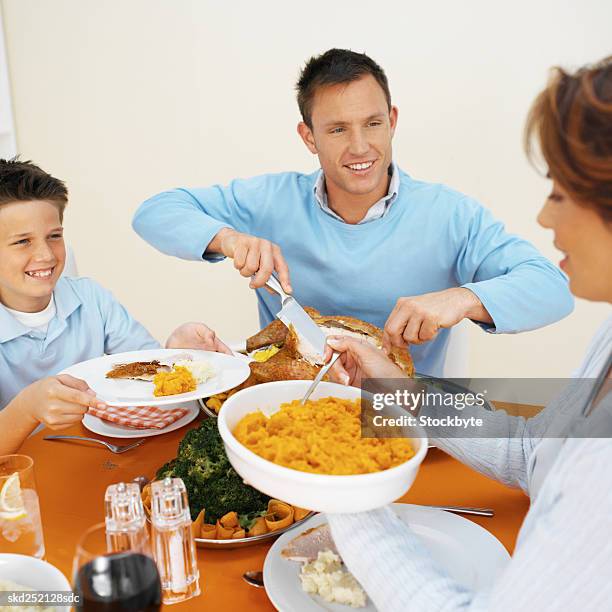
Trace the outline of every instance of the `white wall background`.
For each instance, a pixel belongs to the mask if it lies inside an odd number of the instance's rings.
[[[6,51],[4,42],[3,29],[2,14],[0,11],[0,157],[5,158],[10,158],[14,156],[16,152],[16,147],[14,127],[8,73],[8,62],[6,56]]]
[[[159,254],[132,233],[130,219],[137,205],[148,196],[168,187],[226,182],[234,177],[286,170],[312,171],[317,165],[294,131],[299,117],[292,90],[300,67],[309,56],[335,46],[367,52],[386,69],[400,116],[394,157],[406,171],[421,179],[444,182],[480,199],[513,230],[533,241],[548,256],[558,262],[549,233],[535,225],[535,217],[549,186],[526,162],[520,144],[527,107],[546,81],[548,67],[557,63],[572,68],[612,53],[612,4],[609,0],[539,1],[390,2],[313,0],[304,2],[234,0],[227,3],[199,0],[1,0],[19,152],[67,182],[72,196],[66,219],[67,235],[78,256],[80,271],[111,287],[124,304],[160,339],[183,320],[205,320],[227,339],[241,339],[257,330],[255,298],[228,262],[214,266],[180,261]],[[470,372],[472,376],[563,376],[576,365],[592,333],[610,309],[608,305],[579,303],[573,316],[547,329],[514,336],[492,337],[471,329]]]

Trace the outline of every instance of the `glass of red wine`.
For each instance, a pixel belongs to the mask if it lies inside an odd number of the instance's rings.
[[[77,610],[87,612],[109,612],[119,610],[126,612],[146,611],[155,612],[161,608],[162,596],[160,577],[155,561],[148,555],[133,551],[108,552],[105,523],[100,523],[87,530],[77,546],[73,566],[73,580],[75,593],[79,596],[79,604],[75,606]]]

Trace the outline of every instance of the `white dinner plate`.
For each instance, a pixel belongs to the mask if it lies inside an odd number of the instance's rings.
[[[510,560],[510,556],[502,544],[491,534],[480,526],[464,518],[444,511],[406,504],[395,503],[392,507],[402,521],[406,522],[428,548],[434,560],[444,567],[451,577],[472,590],[479,590],[491,586]],[[293,538],[306,530],[326,522],[325,515],[320,514],[313,517],[296,529],[282,535],[269,550],[264,563],[264,582],[266,591],[273,604],[278,610],[296,612],[314,612],[322,610],[337,612],[347,612],[355,609],[345,605],[326,602],[318,596],[312,596],[303,591],[299,577],[301,563],[290,561],[281,557],[281,552]],[[377,610],[368,597],[367,607],[358,609],[370,612]]]
[[[243,359],[225,354],[207,351],[175,349],[154,349],[150,350],[135,351],[103,356],[76,364],[62,372],[85,380],[100,400],[114,406],[133,406],[144,405],[159,406],[179,403],[198,399],[226,391],[242,383],[250,374],[248,363]],[[106,378],[106,374],[117,364],[139,361],[150,361],[154,360],[165,361],[179,355],[191,355],[194,360],[201,360],[209,362],[215,370],[215,375],[204,383],[198,385],[195,391],[169,396],[157,397],[153,395],[154,386],[152,382],[137,380],[113,379]]]
[[[134,438],[149,437],[168,433],[177,429],[193,421],[199,415],[199,407],[197,402],[187,402],[189,403],[176,405],[172,408],[189,408],[187,414],[168,426],[162,429],[141,429],[126,427],[103,420],[90,414],[85,414],[82,422],[85,428],[97,434],[110,437],[121,438]]]
[[[64,591],[67,597],[72,588],[65,576],[59,569],[47,562],[33,557],[19,554],[0,553],[0,581],[6,580],[15,583],[19,586],[36,591],[49,591],[53,592]],[[58,612],[67,612],[71,609],[69,605],[64,606],[58,605],[53,608]],[[52,602],[46,605],[52,606]]]

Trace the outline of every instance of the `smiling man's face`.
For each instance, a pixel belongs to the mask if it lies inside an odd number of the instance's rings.
[[[310,152],[317,154],[325,176],[327,192],[331,203],[339,199],[346,201],[351,198],[362,205],[366,200],[371,205],[388,193],[388,168],[392,159],[392,141],[397,119],[397,107],[389,108],[383,90],[373,76],[365,75],[357,80],[344,84],[322,86],[316,91],[312,106],[311,119],[312,129],[302,122],[297,128]]]

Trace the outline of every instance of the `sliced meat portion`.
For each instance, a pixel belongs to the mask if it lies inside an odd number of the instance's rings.
[[[283,345],[287,334],[287,328],[282,321],[276,319],[267,326],[256,334],[247,339],[246,344],[247,352],[251,352],[260,348],[274,344]],[[307,306],[303,308],[312,318],[321,314],[315,309]]]
[[[152,381],[155,375],[159,372],[165,371],[167,372],[171,370],[170,366],[160,364],[157,360],[146,362],[135,362],[124,364],[116,364],[111,371],[107,372],[106,378],[123,379],[134,379],[139,380]]]
[[[335,328],[352,333],[346,335],[360,334],[377,340],[377,345],[382,347],[382,341],[383,331],[376,326],[361,320],[352,317],[342,316],[320,316],[315,318],[316,323],[321,327],[333,329]]]
[[[249,364],[251,371],[258,383],[286,380],[314,380],[320,368],[312,365],[301,359],[297,359],[291,355],[285,347],[275,355],[263,363],[253,362]],[[328,380],[327,376],[323,380]]]
[[[325,328],[328,335],[336,335],[354,337],[358,339],[363,338],[378,348],[382,348],[383,330],[371,324],[352,317],[336,316],[328,316],[324,317],[318,317],[314,319],[320,327]],[[389,357],[409,376],[414,375],[414,367],[412,359],[407,349],[393,348]]]
[[[331,535],[330,526],[326,523],[317,527],[309,529],[305,531],[290,541],[286,547],[281,551],[281,556],[292,561],[305,562],[309,562],[316,559],[320,551],[330,550],[337,555],[338,553]]]
[[[389,356],[394,362],[397,365],[408,375],[406,376],[412,377],[415,371],[413,362],[411,357],[407,349],[393,348]]]
[[[382,347],[382,332],[377,334],[378,328],[364,322],[353,319],[350,320],[359,323],[351,326],[348,321],[339,317],[322,317],[318,316],[313,319],[326,336],[330,335],[351,337],[361,341],[367,342],[378,348]],[[304,358],[310,364],[322,366],[324,362],[323,358],[314,351],[311,346],[292,329],[289,331],[285,340],[285,346],[296,359]]]
[[[249,353],[255,350],[274,344],[282,344],[284,341],[288,330],[282,321],[276,319],[263,329],[256,334],[247,339],[246,344],[246,348]]]
[[[301,341],[294,329],[288,330],[282,322],[277,320],[273,322],[260,332],[247,340],[247,346],[253,349],[270,344],[282,345],[282,350],[264,363],[250,364],[252,372],[258,383],[282,380],[313,380],[323,363],[321,357],[314,354],[311,348]],[[314,309],[307,307],[304,308],[326,335],[335,335],[352,337],[367,342],[380,349],[382,348],[383,330],[370,323],[349,316],[322,316]],[[414,375],[414,366],[408,350],[394,348],[389,357],[409,376]]]
[[[287,334],[284,343],[283,348],[290,357],[297,360],[305,360],[309,365],[318,366],[323,365],[323,359],[314,350],[311,346],[300,337],[292,325],[287,331]]]
[[[351,337],[356,339],[365,341],[382,350],[383,330],[372,324],[352,317],[338,316],[318,316],[313,319],[323,330],[327,335],[334,335]],[[414,375],[414,367],[412,359],[407,349],[393,348],[389,357],[409,376]],[[299,345],[297,348],[299,353]]]

